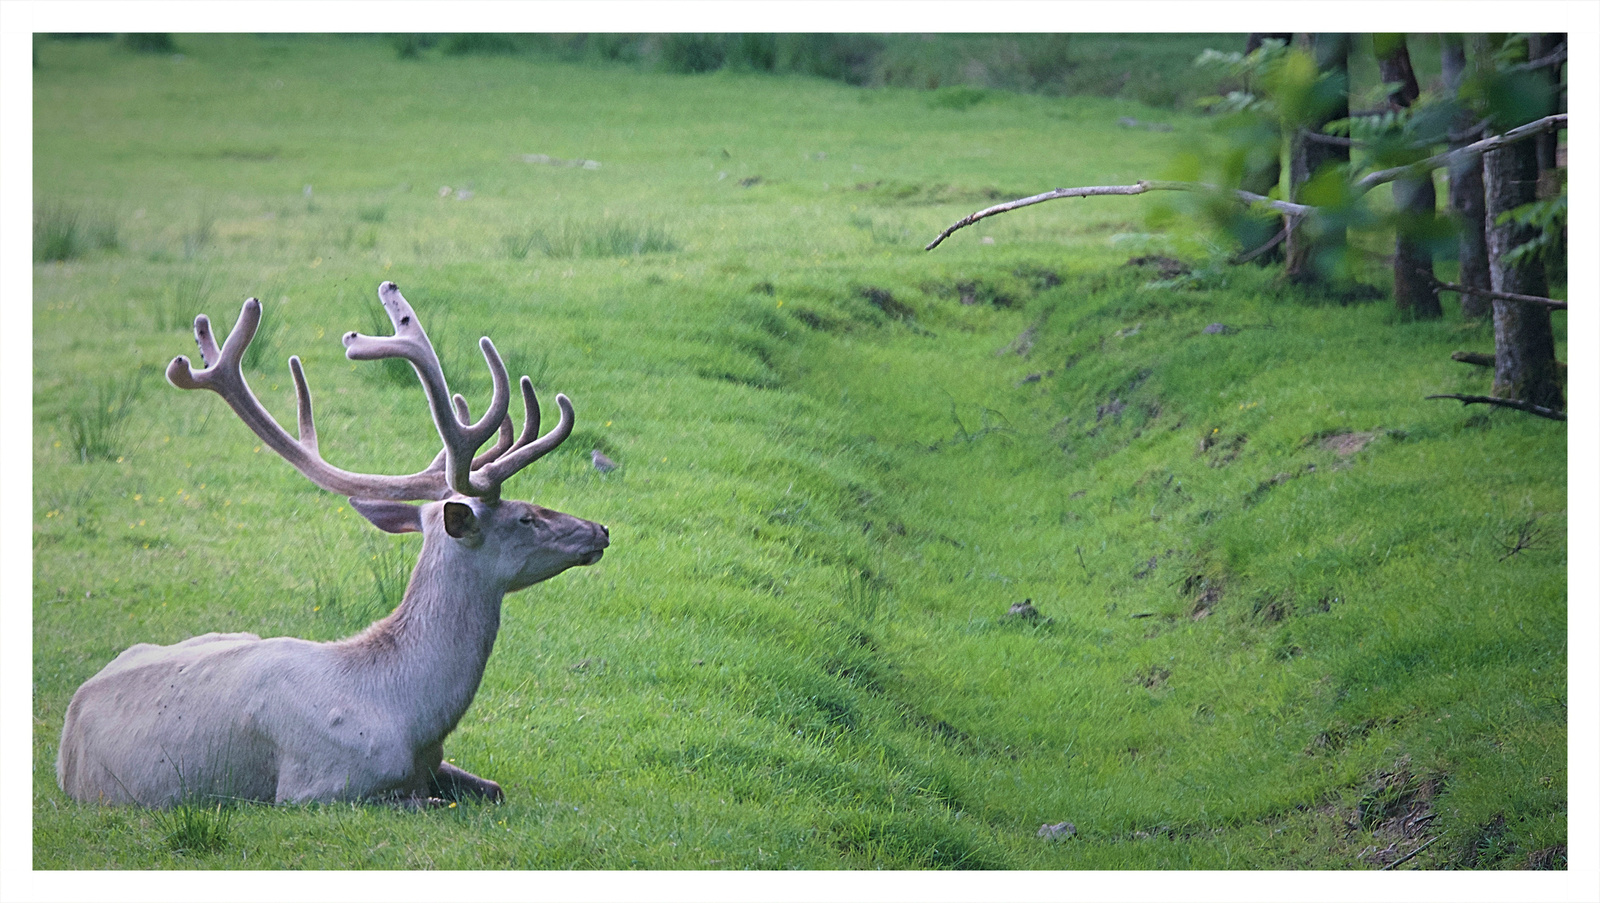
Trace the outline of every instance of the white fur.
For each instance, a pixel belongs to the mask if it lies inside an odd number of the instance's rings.
[[[59,786],[76,800],[166,806],[186,799],[219,797],[279,802],[379,799],[424,799],[461,791],[498,800],[499,786],[442,762],[442,742],[467,710],[477,690],[497,634],[503,596],[576,566],[593,563],[609,543],[605,527],[519,501],[484,502],[461,498],[427,504],[410,517],[397,502],[362,502],[356,506],[386,530],[422,529],[425,543],[403,600],[393,613],[352,638],[328,643],[241,633],[211,633],[168,646],[141,644],[129,648],[79,688],[67,711],[57,766]],[[456,509],[466,527],[453,536],[445,527],[445,505],[469,506],[470,515]]]

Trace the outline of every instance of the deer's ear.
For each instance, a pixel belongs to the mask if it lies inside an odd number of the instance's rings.
[[[421,507],[395,501],[349,498],[351,506],[377,527],[391,533],[422,532]]]
[[[481,536],[476,516],[470,505],[452,501],[444,503],[443,516],[446,532],[452,537],[458,539],[471,540]]]

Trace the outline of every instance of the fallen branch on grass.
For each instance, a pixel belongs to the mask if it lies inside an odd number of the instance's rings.
[[[1473,365],[1493,368],[1496,364],[1495,354],[1465,351],[1456,351],[1451,354],[1452,360]],[[1558,377],[1565,381],[1567,368],[1566,362],[1560,361],[1555,361]]]
[[[1141,180],[1132,185],[1063,188],[989,207],[964,217],[941,232],[924,249],[930,252],[956,231],[985,218],[1047,201],[1066,198],[1117,195],[1126,196],[1161,190],[1203,192],[1228,195],[1245,204],[1259,204],[1297,218],[1316,214],[1319,208],[1270,198],[1240,189],[1225,189],[1205,183],[1157,180]],[[1477,155],[1564,126],[1567,120],[1566,114],[1554,114],[1457,149],[1434,155],[1414,163],[1370,173],[1351,185],[1353,195],[1361,195],[1380,185],[1407,176],[1447,166],[1457,159]]]
[[[1496,364],[1495,355],[1481,352],[1458,351],[1451,353],[1451,359],[1455,361],[1480,366],[1493,368]]]
[[[1539,546],[1544,536],[1545,530],[1536,526],[1538,517],[1536,516],[1519,525],[1516,529],[1516,535],[1509,541],[1499,541],[1502,547],[1507,550],[1505,554],[1499,557],[1498,561],[1502,562],[1526,550],[1533,549]]]
[[[1500,398],[1489,396],[1454,394],[1436,394],[1424,397],[1428,399],[1452,399],[1461,401],[1465,405],[1479,403],[1513,408],[1558,421],[1567,421],[1566,413],[1521,400]]]
[[[1568,310],[1567,302],[1544,297],[1502,292],[1471,287],[1442,281],[1435,278],[1427,270],[1417,269],[1416,273],[1430,279],[1436,291],[1443,290],[1486,297],[1496,300],[1542,306],[1552,310]]]
[[[1425,850],[1438,840],[1441,835],[1436,835],[1425,843],[1421,845],[1411,852],[1387,865],[1383,866],[1380,870],[1390,870],[1401,864],[1410,860]]]

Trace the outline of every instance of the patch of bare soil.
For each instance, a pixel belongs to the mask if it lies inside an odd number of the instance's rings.
[[[1159,689],[1164,686],[1171,675],[1171,670],[1157,666],[1151,666],[1139,671],[1129,679],[1130,683],[1152,690]]]
[[[1125,402],[1113,395],[1105,404],[1097,406],[1096,413],[1096,422],[1098,423],[1108,416],[1117,417],[1125,410],[1127,406]]]
[[[915,314],[915,310],[908,305],[894,298],[891,292],[885,289],[871,286],[867,286],[859,289],[858,294],[869,303],[884,313],[896,319],[904,319]]]
[[[1392,725],[1395,721],[1381,722],[1376,719],[1367,719],[1354,724],[1339,722],[1316,734],[1308,743],[1303,751],[1306,755],[1313,756],[1337,751],[1366,738],[1377,728]]]
[[[1060,285],[1062,281],[1058,273],[1054,270],[1047,267],[1025,264],[1014,270],[1013,275],[1024,280],[1036,291],[1043,291]]]
[[[1180,260],[1160,255],[1144,255],[1131,258],[1124,264],[1129,267],[1142,267],[1151,266],[1155,267],[1161,279],[1171,279],[1191,273],[1191,268]]]
[[[1018,302],[1012,295],[987,283],[979,281],[962,281],[956,286],[960,304],[970,306],[982,303],[996,307],[1009,308],[1017,306]]]
[[[1272,624],[1279,623],[1286,619],[1292,612],[1293,608],[1291,603],[1282,596],[1276,593],[1270,593],[1257,598],[1252,605],[1252,614],[1265,623]]]
[[[1530,852],[1525,861],[1523,867],[1530,870],[1563,870],[1567,868],[1567,850],[1565,844],[1559,844],[1551,847]]]
[[[996,352],[996,356],[1002,356],[1009,353],[1013,353],[1020,357],[1026,357],[1031,351],[1035,343],[1040,322],[1036,321],[1025,329],[1013,342]]]
[[[1403,757],[1388,770],[1375,776],[1371,785],[1358,804],[1354,827],[1370,830],[1373,841],[1357,858],[1379,868],[1390,868],[1409,860],[1433,841],[1428,832],[1437,815],[1432,809],[1433,800],[1443,788],[1444,778],[1438,775],[1418,775],[1412,771],[1409,757]]]
[[[1184,595],[1194,594],[1194,600],[1189,612],[1190,620],[1200,620],[1208,617],[1223,595],[1222,583],[1204,574],[1194,574],[1185,578],[1182,589]]]
[[[1358,452],[1375,439],[1379,435],[1375,432],[1347,432],[1328,436],[1322,439],[1320,443],[1323,448],[1334,452],[1343,457],[1348,457]]]
[[[1249,438],[1245,433],[1240,433],[1225,437],[1221,435],[1219,431],[1215,430],[1201,437],[1196,455],[1210,455],[1209,465],[1213,467],[1224,466],[1238,459]]]
[[[792,309],[793,315],[811,329],[835,334],[847,331],[849,324],[842,319],[801,306],[797,306]]]

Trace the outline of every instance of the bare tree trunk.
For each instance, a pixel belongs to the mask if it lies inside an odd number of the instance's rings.
[[[1431,172],[1397,179],[1391,186],[1399,219],[1396,232],[1396,244],[1393,267],[1395,303],[1400,311],[1420,319],[1435,319],[1443,315],[1435,290],[1432,253],[1414,237],[1414,230],[1430,222],[1436,214],[1437,199]],[[1400,85],[1389,97],[1390,106],[1397,110],[1408,108],[1421,94],[1413,71],[1404,34],[1376,37],[1380,74],[1385,82]]]
[[[1554,131],[1538,136],[1537,141],[1541,199],[1555,197],[1564,191],[1564,173],[1558,172],[1564,162],[1558,159],[1558,134]],[[1561,74],[1564,63],[1557,62],[1541,67],[1538,71],[1545,79],[1549,87],[1551,112],[1563,112],[1567,109]],[[1567,43],[1567,34],[1533,34],[1528,37],[1528,52],[1530,60],[1544,59]],[[1548,274],[1564,282],[1567,249],[1566,232],[1564,225],[1550,250],[1548,259],[1555,272]]]
[[[1303,225],[1290,231],[1286,245],[1286,273],[1292,280],[1304,282],[1324,281],[1328,270],[1336,268],[1343,271],[1347,240],[1345,228],[1324,226],[1320,231]],[[1312,120],[1304,124],[1307,131],[1319,132],[1330,121],[1348,117],[1348,58],[1351,36],[1341,33],[1321,33],[1300,38],[1309,42],[1314,54],[1318,73],[1327,73],[1337,85],[1337,100],[1314,112]],[[1292,200],[1300,201],[1304,185],[1324,167],[1349,164],[1349,147],[1308,140],[1302,135],[1296,135],[1292,142],[1290,156],[1291,182],[1290,191]]]
[[[1528,38],[1528,57],[1530,61],[1542,59],[1566,42],[1566,34],[1531,34]],[[1557,112],[1566,110],[1561,90],[1561,64],[1551,64],[1536,71],[1548,82],[1551,99],[1550,112]],[[1556,168],[1557,136],[1554,132],[1539,136],[1536,140],[1538,166],[1541,173]]]
[[[1549,294],[1543,263],[1535,256],[1525,257],[1513,266],[1504,260],[1504,254],[1536,236],[1536,228],[1514,222],[1496,224],[1499,215],[1535,200],[1538,176],[1537,145],[1532,141],[1523,141],[1486,152],[1483,158],[1488,243],[1493,289],[1499,292],[1541,296]],[[1494,299],[1492,306],[1496,348],[1493,396],[1518,400],[1557,410],[1565,407],[1557,372],[1550,311],[1542,306]]]
[[[1242,177],[1239,187],[1255,194],[1270,195],[1273,189],[1277,188],[1281,180],[1281,166],[1280,155],[1275,153],[1270,160],[1262,161],[1261,165],[1249,168]],[[1292,33],[1250,33],[1247,38],[1246,53],[1254,53],[1266,40],[1278,40],[1288,44],[1293,38]],[[1258,234],[1244,236],[1242,243],[1246,249],[1255,248],[1266,244],[1274,235],[1279,226],[1267,226]],[[1281,243],[1252,258],[1257,265],[1270,265],[1282,262],[1284,255]],[[1255,85],[1247,85],[1247,90],[1255,90]]]
[[[1466,157],[1451,164],[1448,170],[1450,207],[1459,231],[1459,283],[1470,288],[1492,289],[1485,233],[1483,166],[1480,158]],[[1443,35],[1442,62],[1447,89],[1453,93],[1458,93],[1468,71],[1467,54],[1462,35]],[[1472,142],[1477,135],[1468,133],[1475,122],[1470,111],[1463,109],[1453,121],[1450,148],[1455,149]],[[1492,315],[1492,305],[1487,297],[1465,293],[1459,295],[1463,317],[1480,318]],[[1486,55],[1486,49],[1475,48],[1474,61]],[[1478,43],[1485,43],[1481,35],[1468,37]]]

